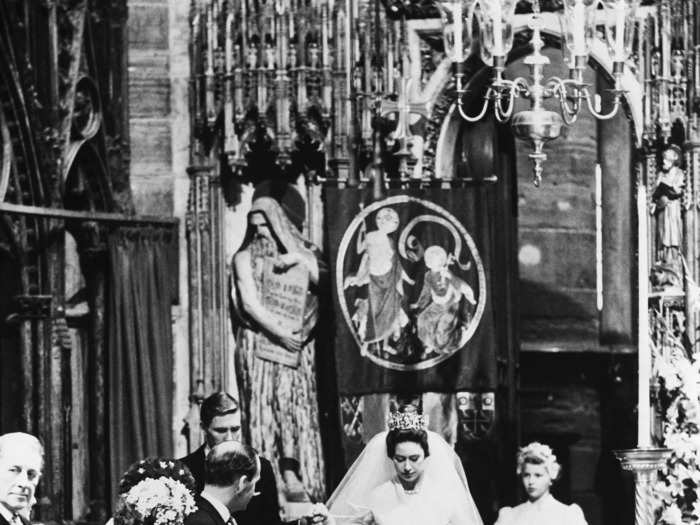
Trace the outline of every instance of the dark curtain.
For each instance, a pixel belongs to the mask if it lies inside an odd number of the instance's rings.
[[[108,416],[112,493],[114,497],[119,477],[132,462],[153,455],[171,456],[173,451],[171,434],[173,387],[173,373],[171,307],[175,293],[171,277],[176,270],[172,247],[176,232],[162,229],[141,228],[137,229],[125,228],[111,234],[109,240],[109,269],[107,293],[108,399]]]

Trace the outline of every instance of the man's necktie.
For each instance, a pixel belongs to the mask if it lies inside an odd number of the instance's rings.
[[[23,523],[19,515],[17,514],[13,514],[12,521],[11,519],[10,525],[23,525]]]

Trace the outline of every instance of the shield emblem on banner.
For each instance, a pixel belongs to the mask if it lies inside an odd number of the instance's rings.
[[[420,370],[433,367],[464,348],[476,331],[484,312],[486,301],[486,279],[483,265],[474,241],[464,226],[450,212],[433,202],[406,195],[396,195],[374,203],[362,209],[345,230],[339,246],[335,272],[338,300],[345,322],[353,337],[361,356],[383,367],[394,370]]]
[[[488,436],[493,427],[495,419],[495,393],[491,392],[483,393],[459,392],[455,395],[457,399],[458,421],[459,430],[462,438],[466,440],[475,440],[482,439]]]
[[[340,401],[340,413],[342,426],[346,439],[358,443],[362,441],[363,432],[362,421],[362,409],[360,396],[341,396]]]

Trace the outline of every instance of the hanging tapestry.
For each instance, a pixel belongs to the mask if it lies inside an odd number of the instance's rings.
[[[490,212],[495,209],[488,187],[443,189],[438,188],[396,192],[379,201],[372,202],[366,189],[327,189],[326,200],[335,311],[335,356],[340,394],[474,390],[490,390],[496,387],[496,342],[491,294],[491,261],[495,238]]]

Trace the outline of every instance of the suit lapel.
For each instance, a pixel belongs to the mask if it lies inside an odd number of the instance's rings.
[[[206,499],[200,496],[199,495],[196,502],[198,507],[212,516],[217,525],[226,525],[226,524],[221,516],[214,506]]]
[[[205,453],[205,449],[206,445],[202,445],[196,452],[198,461],[198,463],[201,467],[202,474],[203,474],[206,457]]]
[[[204,484],[204,478],[205,450],[205,445],[202,445],[188,456],[184,459],[184,463],[187,465],[195,479],[197,493],[202,491]]]
[[[10,525],[10,523],[1,513],[0,516],[0,525]],[[16,515],[18,516],[23,525],[30,525],[30,521],[21,515]]]

